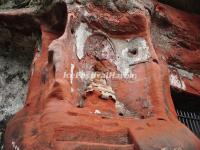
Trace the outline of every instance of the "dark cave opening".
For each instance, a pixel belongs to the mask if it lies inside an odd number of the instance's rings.
[[[200,6],[200,1],[198,0],[158,0],[159,2],[169,5],[178,9],[179,9],[190,12],[194,13],[198,13],[199,15],[200,11],[200,8],[199,10]]]
[[[178,119],[190,129],[196,136],[200,138],[200,102],[200,96],[195,95],[184,91],[180,91],[176,89],[172,88],[171,89],[171,94],[176,110],[178,117]]]

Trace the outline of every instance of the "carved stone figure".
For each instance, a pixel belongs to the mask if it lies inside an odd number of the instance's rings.
[[[5,28],[17,30],[22,33],[24,29],[32,34],[36,29],[41,31],[41,41],[37,43],[31,68],[28,91],[25,106],[8,123],[4,141],[6,150],[14,149],[19,150],[62,150],[67,149],[117,150],[200,150],[200,140],[184,125],[178,119],[170,92],[170,86],[181,91],[185,91],[200,96],[200,78],[199,74],[200,66],[200,40],[199,29],[200,15],[185,12],[160,3],[156,1],[134,0],[113,0],[63,1],[59,0],[31,7],[0,11],[0,25]]]

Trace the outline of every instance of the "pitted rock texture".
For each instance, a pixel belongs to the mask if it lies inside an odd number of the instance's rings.
[[[16,55],[16,49],[11,49],[13,50],[7,49],[0,49],[0,101],[0,150],[2,146],[3,147],[2,143],[3,139],[4,131],[5,133],[6,124],[11,117],[17,112],[23,108],[25,102],[28,86],[27,86],[29,75],[30,65],[31,61],[26,59],[25,56]]]
[[[24,103],[27,91],[27,85],[30,63],[31,62],[24,62],[16,59],[3,57],[1,55],[0,60],[1,65],[0,68],[0,106],[1,110],[0,115],[0,121],[1,121],[7,116],[9,116],[14,114],[22,108]]]
[[[1,37],[0,38],[0,139],[0,143],[1,147],[3,147],[2,143],[6,125],[10,118],[17,112],[23,108],[25,102],[28,89],[28,81],[30,73],[30,68],[32,61],[35,46],[36,42],[36,35],[29,33],[26,36],[25,33],[20,33],[19,31],[1,26],[0,33]]]

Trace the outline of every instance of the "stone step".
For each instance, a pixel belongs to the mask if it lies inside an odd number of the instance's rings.
[[[71,141],[71,142],[75,141],[82,142],[97,143],[106,144],[123,145],[127,145],[132,144],[132,141],[127,128],[118,128],[107,130],[100,129],[92,127],[80,126],[64,126],[66,127],[61,127],[55,130],[55,133],[56,141]]]
[[[121,145],[109,144],[101,143],[97,143],[81,142],[67,141],[67,142],[65,141],[63,142],[59,142],[59,149],[66,150],[68,150],[67,146],[68,147],[69,147],[73,149],[74,150],[134,150],[134,144]]]

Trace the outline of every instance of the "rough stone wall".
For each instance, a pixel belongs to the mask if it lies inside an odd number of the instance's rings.
[[[36,44],[36,35],[32,34],[33,35],[25,35],[16,31],[12,29],[5,28],[1,26],[0,31],[0,36],[1,34],[0,41],[0,142],[1,148],[2,144],[3,136],[5,130],[6,124],[13,115],[17,112],[23,108],[25,102],[28,89],[28,81],[30,74],[30,69],[34,53],[34,49]]]
[[[200,142],[194,134],[177,120],[175,111],[170,94],[170,84],[179,90],[187,91],[199,95],[199,84],[198,70],[199,58],[199,35],[191,36],[191,34],[199,31],[198,24],[200,19],[198,15],[189,14],[154,1],[143,1],[103,0],[78,1],[59,1],[57,7],[53,7],[49,12],[39,16],[28,13],[29,8],[0,13],[0,23],[5,24],[10,21],[6,19],[6,16],[14,20],[18,29],[23,32],[19,25],[19,21],[15,20],[15,15],[22,20],[34,19],[39,22],[42,35],[42,46],[36,48],[32,63],[29,89],[25,106],[8,124],[5,136],[5,142],[6,150],[13,149],[70,149],[112,149],[137,150],[174,149],[199,150]],[[80,76],[74,78],[74,74],[87,72],[102,75],[110,72],[119,73],[125,76],[130,73],[136,74],[134,79],[107,79],[91,78],[87,79]],[[15,66],[9,63],[5,64],[11,68],[13,77],[21,79],[17,84],[22,84],[24,80],[22,67],[19,73],[14,72],[13,67],[17,68],[18,64],[14,58]],[[194,56],[192,60],[187,56]],[[56,1],[52,6],[57,5]]]
[[[7,116],[11,115],[17,112],[23,105],[27,91],[27,85],[29,69],[30,65],[30,61],[28,62],[20,60],[16,58],[12,59],[14,58],[5,57],[1,56],[0,59],[1,66],[0,67],[0,93],[1,97],[0,98],[0,104],[1,109],[0,120],[1,121]]]
[[[1,55],[0,58],[0,108],[0,134],[4,134],[3,133],[5,129],[5,124],[9,118],[17,112],[22,108],[25,101],[26,96],[27,92],[27,86],[29,70],[30,65],[30,61],[25,61],[21,60],[15,56],[15,58],[9,57],[10,56],[5,57]]]

